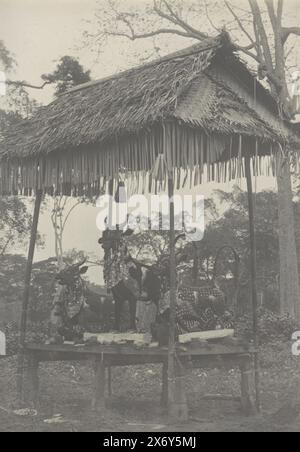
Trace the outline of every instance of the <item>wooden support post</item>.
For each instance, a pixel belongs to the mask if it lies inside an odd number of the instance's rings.
[[[199,262],[198,249],[197,242],[194,242],[193,245],[194,256],[193,263],[193,284],[196,286],[198,284],[199,268]]]
[[[94,386],[94,390],[92,402],[92,409],[96,411],[103,412],[105,411],[105,379],[106,375],[105,370],[104,359],[96,357],[94,363],[95,375]]]
[[[31,353],[29,357],[29,365],[28,372],[30,384],[31,398],[32,401],[35,408],[38,408],[39,402],[39,361],[36,357],[34,353]]]
[[[169,334],[168,361],[169,394],[169,414],[171,418],[176,417],[176,411],[175,374],[175,312],[176,284],[175,275],[176,271],[175,242],[175,232],[174,217],[175,213],[174,202],[174,184],[173,179],[171,176],[168,181],[169,206],[170,214],[170,285],[170,311]]]
[[[259,346],[258,339],[258,309],[257,286],[257,275],[256,252],[255,220],[253,196],[252,180],[251,167],[251,160],[249,154],[245,158],[245,170],[247,182],[248,196],[249,221],[250,243],[250,255],[251,277],[251,294],[252,298],[253,320],[254,344],[257,351]],[[256,402],[256,406],[258,413],[260,410],[260,403],[259,374],[259,363],[258,350],[255,354],[254,362],[255,360],[255,380]]]
[[[251,395],[251,383],[250,385],[252,371],[251,370],[251,364],[250,360],[244,361],[240,364],[241,378],[241,402],[243,413],[248,416],[256,413],[255,407]]]
[[[183,422],[187,420],[187,407],[183,405],[186,401],[184,395],[185,387],[182,375],[178,375],[178,371],[176,361],[175,327],[176,293],[176,266],[175,243],[175,217],[174,194],[174,182],[171,174],[168,181],[168,188],[170,212],[170,312],[169,335],[168,361],[169,399],[169,403],[168,407],[169,417],[171,422]]]
[[[19,400],[21,402],[23,398],[23,390],[24,364],[25,360],[24,351],[24,347],[26,339],[26,333],[28,309],[29,303],[32,268],[37,235],[38,224],[41,204],[42,200],[42,190],[37,190],[32,224],[30,241],[25,276],[25,280],[23,298],[21,318],[20,326],[19,347],[18,355],[17,372],[17,388]]]
[[[109,230],[113,230],[113,205],[114,185],[114,181],[115,180],[111,179],[108,184],[108,193],[110,197],[109,202],[108,218],[107,219],[108,228]]]
[[[186,391],[186,362],[181,360],[177,357],[175,364],[175,382],[176,404],[176,411],[177,421],[184,422],[188,420],[188,405]]]

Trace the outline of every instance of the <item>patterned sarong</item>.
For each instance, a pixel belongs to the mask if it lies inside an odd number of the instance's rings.
[[[192,332],[213,330],[218,327],[222,327],[222,320],[225,310],[225,296],[220,290],[214,287],[208,287],[191,288],[182,286],[178,288],[176,300],[176,309],[175,313],[176,317],[176,334],[182,334]],[[170,307],[170,293],[167,291],[160,304],[160,313],[162,314]]]
[[[138,282],[135,278],[131,276],[130,272],[131,268],[135,269],[135,265],[130,259],[126,244],[120,241],[117,251],[112,249],[108,252],[106,254],[104,261],[104,265],[103,274],[105,283],[108,290],[110,290],[118,285],[122,280],[125,285],[132,293],[137,299],[140,292],[140,288]]]

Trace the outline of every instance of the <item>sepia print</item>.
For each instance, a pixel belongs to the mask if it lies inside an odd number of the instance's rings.
[[[97,432],[100,446],[133,450],[143,447],[200,447],[199,435],[205,432],[299,432],[300,421],[300,2],[293,0],[0,0],[0,432]]]

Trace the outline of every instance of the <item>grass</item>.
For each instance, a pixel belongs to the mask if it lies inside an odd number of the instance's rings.
[[[40,372],[41,382],[40,407],[37,416],[20,417],[14,414],[13,410],[19,407],[16,401],[15,377],[16,373],[16,359],[12,358],[0,360],[0,432],[13,431],[81,431],[85,432],[110,431],[163,431],[211,431],[256,432],[299,431],[300,425],[299,411],[295,400],[300,400],[300,358],[293,357],[291,353],[291,344],[273,343],[261,348],[261,382],[262,412],[259,416],[246,417],[242,415],[238,403],[230,401],[214,401],[204,399],[207,394],[227,394],[239,395],[239,372],[234,369],[227,371],[218,369],[210,370],[193,369],[188,375],[186,381],[190,412],[190,418],[187,424],[174,426],[168,425],[167,415],[160,406],[161,374],[160,366],[153,365],[118,368],[113,368],[113,397],[107,399],[107,408],[105,413],[96,414],[91,411],[90,406],[92,382],[92,370],[88,364],[76,364],[54,363],[43,365]],[[63,423],[50,424],[43,422],[56,414],[61,414]],[[25,407],[31,407],[29,401]]]

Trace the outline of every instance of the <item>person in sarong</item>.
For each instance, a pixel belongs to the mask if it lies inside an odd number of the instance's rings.
[[[121,324],[121,317],[125,302],[128,301],[130,314],[130,330],[136,330],[136,304],[139,297],[141,280],[141,271],[133,261],[128,250],[126,238],[134,232],[129,230],[124,233],[118,230],[111,231],[107,229],[99,241],[105,253],[104,258],[104,265],[103,274],[105,283],[108,291],[112,293],[115,303],[115,329],[120,332]]]
[[[175,309],[175,327],[176,334],[183,334],[191,332],[198,332],[219,329],[225,326],[227,316],[226,311],[226,298],[223,292],[217,286],[193,287],[188,287],[181,284],[177,290]],[[160,314],[165,316],[170,306],[170,292],[167,291],[161,301],[159,310]]]

